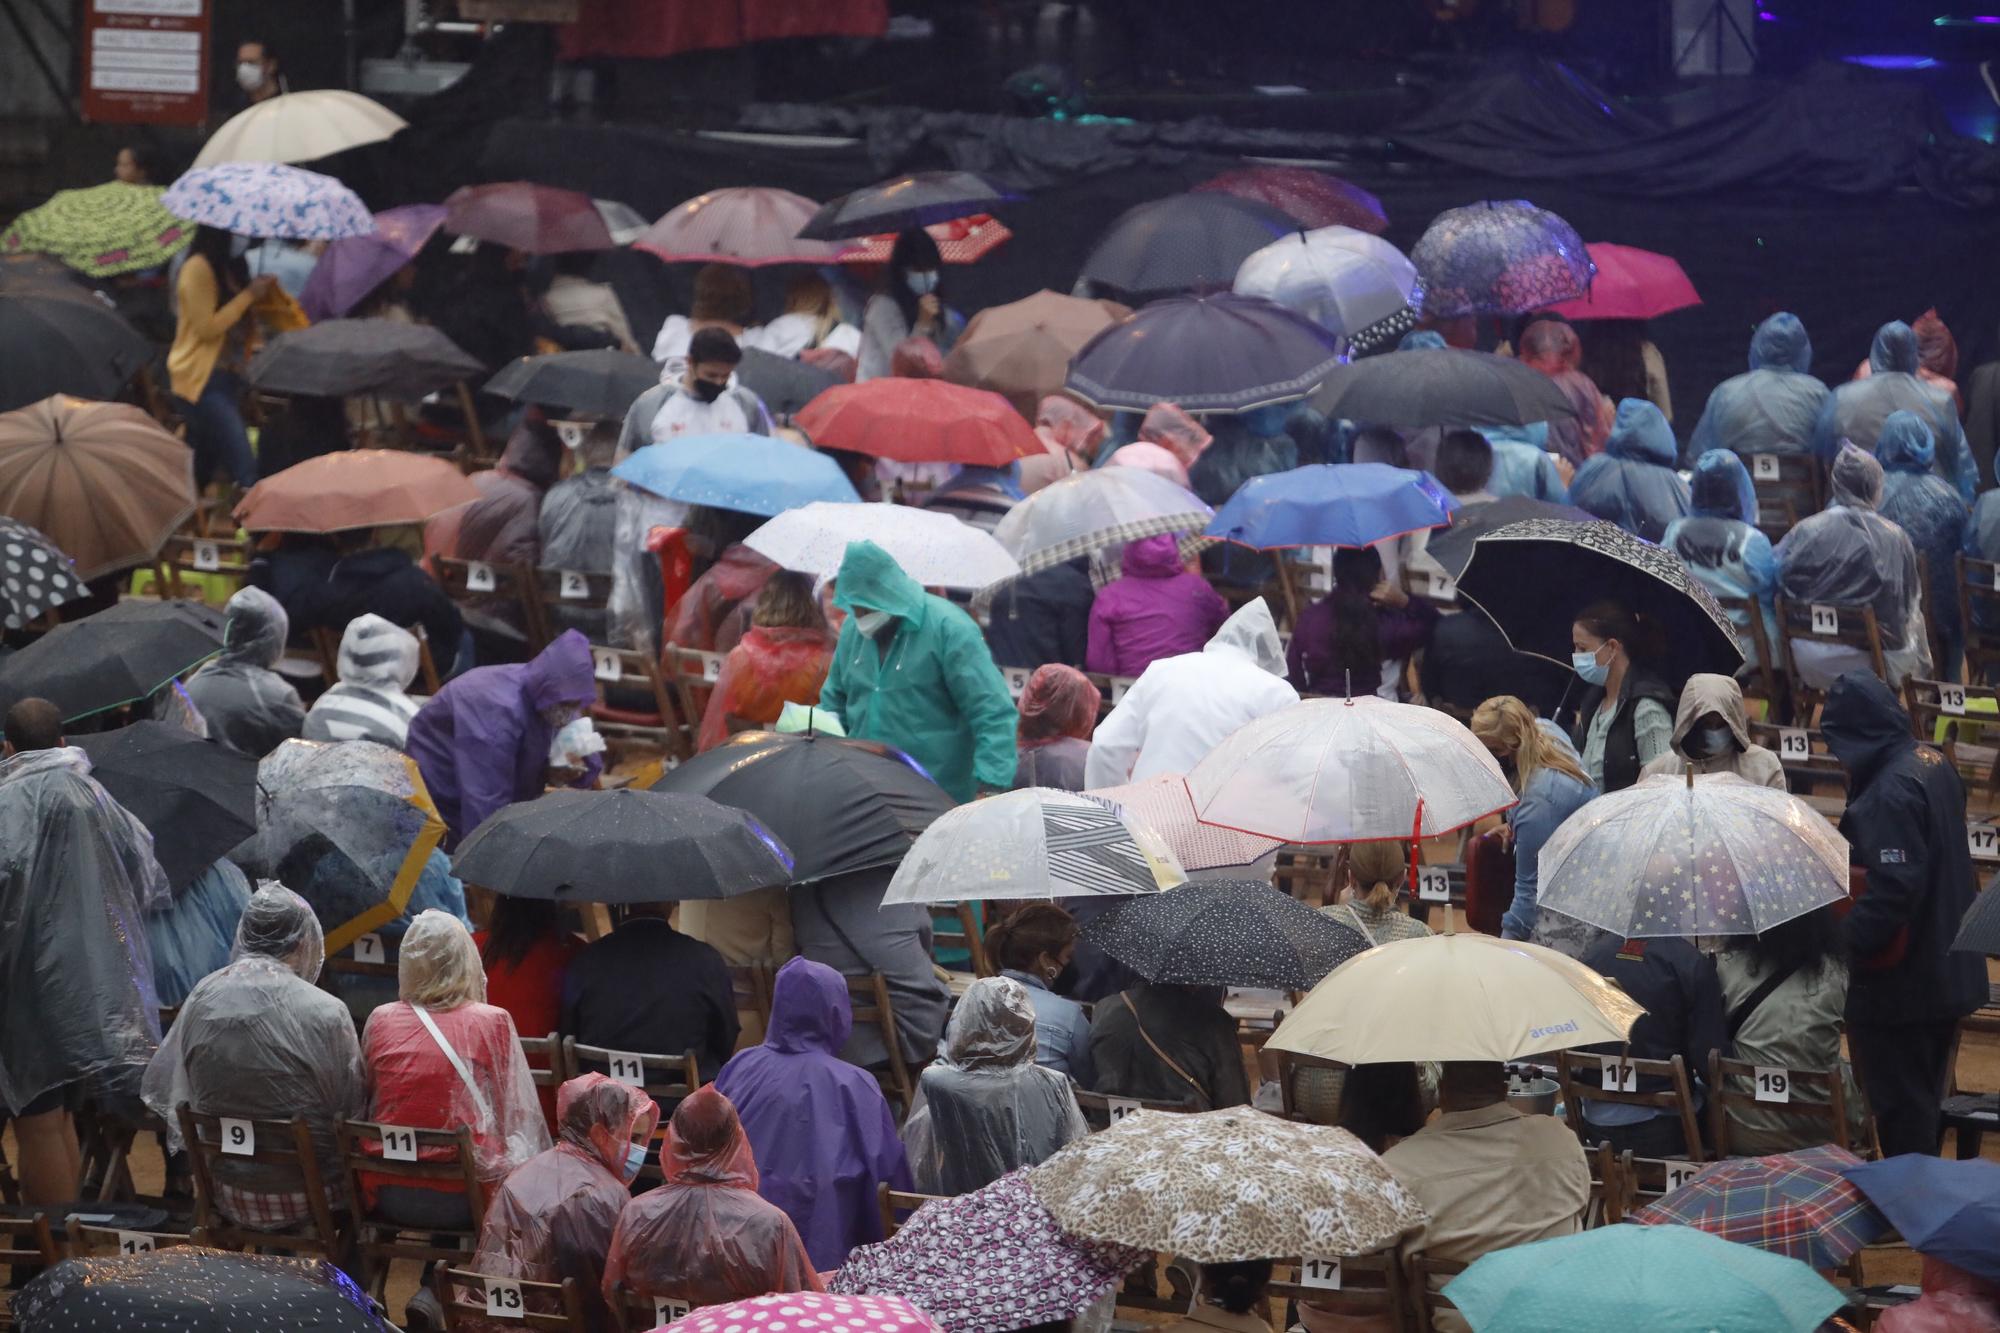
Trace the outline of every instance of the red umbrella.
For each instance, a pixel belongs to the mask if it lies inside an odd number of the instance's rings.
[[[996,467],[1045,451],[1027,420],[1001,395],[940,380],[885,377],[850,385],[836,385],[817,395],[793,420],[817,447],[842,449],[905,462],[952,462]]]
[[[1300,167],[1257,166],[1229,171],[1193,188],[1198,192],[1219,192],[1265,204],[1281,211],[1308,230],[1329,226],[1345,226],[1378,236],[1388,227],[1388,220],[1379,200],[1368,191],[1332,175]]]
[[[1647,319],[1703,303],[1679,262],[1668,255],[1611,243],[1587,243],[1586,250],[1598,269],[1587,294],[1547,308],[1571,320],[1614,319]]]
[[[578,192],[520,181],[461,187],[445,199],[445,230],[538,255],[614,248],[610,232],[591,197]]]
[[[989,214],[976,214],[968,217],[933,224],[925,229],[938,246],[942,263],[964,265],[975,263],[1011,238],[1013,232]],[[838,255],[839,262],[884,264],[889,260],[896,237],[893,232],[864,238]]]
[[[834,243],[798,239],[798,232],[820,207],[810,199],[778,188],[743,187],[713,190],[678,204],[633,241],[634,247],[668,262],[717,262],[749,267],[783,263],[832,263],[840,248]]]

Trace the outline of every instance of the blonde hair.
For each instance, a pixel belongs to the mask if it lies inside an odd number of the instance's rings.
[[[1584,784],[1589,781],[1567,749],[1553,742],[1542,732],[1535,714],[1524,702],[1513,696],[1497,696],[1483,702],[1472,714],[1470,729],[1483,743],[1513,757],[1515,768],[1514,786],[1518,795],[1540,769],[1548,768]]]
[[[840,322],[840,310],[830,285],[816,273],[808,271],[793,278],[786,288],[786,314],[809,314],[817,321],[809,346],[818,348]]]
[[[418,914],[406,932],[399,947],[398,968],[399,1000],[431,1010],[451,1010],[468,1003],[483,1003],[486,997],[485,971],[473,939],[463,923],[446,912],[431,909]]]
[[[1354,884],[1365,891],[1365,905],[1373,911],[1382,912],[1392,906],[1407,876],[1407,861],[1404,844],[1396,839],[1353,844],[1349,849],[1348,872]]]

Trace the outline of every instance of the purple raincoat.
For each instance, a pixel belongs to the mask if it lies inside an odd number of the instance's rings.
[[[761,1178],[759,1194],[791,1217],[815,1268],[826,1272],[842,1264],[852,1248],[884,1239],[877,1198],[881,1182],[899,1190],[910,1190],[912,1177],[892,1115],[873,1076],[837,1057],[853,1026],[846,983],[834,969],[801,957],[789,961],[776,976],[770,1025],[764,1043],[738,1053],[723,1068],[713,1086],[734,1104],[753,1149]]]
[[[476,668],[451,681],[418,711],[408,727],[407,751],[416,761],[438,811],[447,826],[447,847],[453,847],[492,813],[512,803],[532,799],[543,793],[550,745],[557,729],[545,715],[556,709],[584,710],[596,699],[593,662],[587,639],[573,629],[559,636],[528,663]],[[601,759],[593,755],[582,781],[588,783],[601,771]]]
[[[1156,659],[1200,651],[1228,616],[1227,604],[1205,579],[1185,571],[1179,555],[1177,537],[1161,534],[1128,544],[1121,559],[1122,576],[1098,592],[1090,614],[1086,666],[1091,672],[1137,678]]]

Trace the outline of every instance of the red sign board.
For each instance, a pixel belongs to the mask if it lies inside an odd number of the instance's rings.
[[[209,0],[86,0],[83,63],[83,115],[89,122],[197,124],[207,119]]]

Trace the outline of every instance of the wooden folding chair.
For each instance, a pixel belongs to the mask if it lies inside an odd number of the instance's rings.
[[[1802,519],[1820,511],[1825,503],[1822,469],[1817,459],[1809,454],[1754,454],[1743,460],[1750,471],[1758,508],[1758,526],[1774,544]]]
[[[190,1234],[165,1232],[124,1230],[119,1228],[83,1223],[80,1214],[72,1213],[66,1219],[65,1229],[69,1258],[80,1258],[138,1254],[195,1243]]]
[[[970,969],[976,977],[990,977],[998,975],[986,955],[976,913],[976,905],[969,901],[937,902],[928,904],[932,923],[933,957],[946,950],[959,950],[967,955]]]
[[[470,561],[438,555],[434,560],[438,581],[456,604],[477,611],[483,610],[497,623],[522,633],[528,653],[533,654],[549,640],[543,619],[539,574],[529,565],[497,562]],[[514,625],[491,608],[518,610],[521,623]]]
[[[878,1203],[883,1224],[883,1234],[885,1238],[896,1234],[915,1212],[925,1204],[936,1199],[949,1197],[892,1189],[888,1183],[884,1182],[878,1185]]]
[[[1452,1301],[1444,1295],[1442,1289],[1450,1279],[1464,1272],[1469,1264],[1434,1259],[1418,1252],[1407,1256],[1409,1285],[1415,1317],[1412,1327],[1416,1333],[1433,1333],[1437,1326],[1437,1316],[1440,1311],[1457,1309]]]
[[[598,699],[589,711],[596,728],[612,747],[623,748],[634,746],[656,751],[676,762],[694,754],[693,739],[699,718],[687,719],[671,696],[658,658],[650,652],[592,644],[593,667]],[[606,690],[614,686],[650,692],[653,705],[652,710],[625,708],[612,701]]]
[[[169,536],[156,557],[154,564],[157,594],[162,600],[192,600],[220,606],[241,584],[249,572],[253,543],[230,536],[209,536],[196,533],[177,532]],[[219,592],[221,597],[211,597],[211,591]],[[221,585],[211,590],[210,582]]]
[[[622,1283],[615,1283],[608,1295],[614,1333],[644,1333],[680,1319],[697,1306],[698,1302],[679,1296],[649,1296],[632,1291]]]
[[[914,1107],[915,1081],[902,1054],[892,1001],[885,978],[878,972],[859,975],[843,975],[848,990],[853,1023],[857,1027],[873,1025],[881,1032],[888,1053],[885,1066],[872,1070],[886,1097],[896,1106],[899,1121]]]
[[[571,1077],[566,1066],[562,1039],[556,1032],[552,1032],[540,1038],[516,1037],[528,1065],[533,1082],[538,1089],[557,1089]]]
[[[434,1275],[434,1288],[443,1310],[445,1331],[495,1328],[488,1320],[505,1320],[504,1326],[555,1333],[590,1333],[580,1287],[574,1278],[564,1278],[559,1284],[488,1276],[460,1268],[440,1267]]]
[[[1308,1256],[1280,1260],[1267,1294],[1273,1302],[1289,1301],[1327,1313],[1345,1317],[1385,1320],[1392,1328],[1407,1329],[1414,1311],[1402,1264],[1393,1248],[1357,1256]]]
[[[390,1264],[398,1260],[451,1263],[475,1253],[486,1204],[469,1126],[443,1130],[341,1120],[335,1127],[353,1212],[359,1281],[379,1301],[383,1299]],[[471,1225],[464,1228],[416,1227],[397,1222],[367,1204],[362,1183],[363,1175],[387,1184],[464,1194]]]
[[[1954,1160],[1970,1160],[1981,1156],[1983,1137],[1988,1132],[2000,1133],[2000,1091],[1971,1090],[1960,1087],[1957,1080],[1957,1067],[1960,1042],[1965,1031],[1993,1031],[1995,1019],[2000,1017],[2000,983],[1989,986],[1989,1002],[1979,1013],[1962,1020],[1954,1032],[1946,1073],[1944,1094],[1941,1104],[1943,1133],[1950,1135]],[[1981,1014],[1988,1016],[1985,1025],[1977,1021]]]
[[[542,613],[542,624],[545,634],[552,638],[573,626],[594,642],[604,639],[613,582],[612,574],[541,566],[532,572]]]
[[[1748,649],[1746,664],[1737,677],[1746,701],[1761,700],[1767,705],[1767,716],[1775,722],[1782,715],[1787,699],[1759,599],[1716,596],[1716,601],[1732,622],[1740,625],[1739,642]]]
[[[1728,1108],[1754,1108],[1781,1116],[1789,1123],[1799,1125],[1809,1143],[1830,1143],[1869,1159],[1880,1156],[1871,1115],[1866,1117],[1858,1135],[1850,1124],[1841,1071],[1759,1066],[1749,1062],[1725,1058],[1712,1050],[1706,1094],[1710,1137],[1717,1158],[1731,1157],[1730,1139],[1734,1122]]]
[[[1197,1110],[1192,1100],[1170,1101],[1123,1097],[1076,1088],[1073,1092],[1076,1102],[1092,1132],[1103,1130],[1135,1111],[1144,1110],[1174,1113],[1186,1113]]]
[[[1693,1179],[1708,1164],[1685,1159],[1641,1158],[1629,1150],[1613,1156],[1617,1191],[1611,1196],[1604,1220],[1607,1225],[1621,1223],[1633,1214],[1679,1189]],[[1600,1145],[1599,1151],[1610,1155],[1609,1145]]]
[[[1793,717],[1804,724],[1814,721],[1825,699],[1826,689],[1805,684],[1796,661],[1795,644],[1803,642],[1824,646],[1839,646],[1862,652],[1869,668],[1879,679],[1888,680],[1879,625],[1872,607],[1827,603],[1793,603],[1781,596],[1774,599],[1780,657],[1793,703]]]
[[[188,1152],[195,1193],[195,1224],[192,1234],[198,1243],[224,1249],[315,1253],[338,1262],[343,1242],[308,1126],[302,1115],[285,1121],[222,1117],[196,1112],[184,1102],[177,1109],[182,1138]],[[217,1178],[229,1186],[258,1194],[303,1194],[307,1204],[307,1217],[284,1227],[259,1227],[232,1220],[218,1205]],[[237,1187],[231,1178],[236,1166],[257,1168],[258,1185]]]
[[[673,690],[683,717],[689,720],[689,725],[698,732],[714,686],[719,678],[727,654],[670,644],[663,646],[660,658],[661,671]]]
[[[1678,1054],[1666,1060],[1639,1059],[1624,1053],[1608,1054],[1565,1049],[1557,1054],[1557,1072],[1569,1123],[1587,1151],[1592,1146],[1583,1101],[1600,1101],[1669,1111],[1679,1119],[1690,1161],[1707,1161],[1695,1112],[1695,1103],[1684,1062]],[[1635,1080],[1665,1079],[1669,1086],[1659,1091],[1628,1090]]]
[[[1991,686],[1912,678],[1904,681],[1904,696],[1917,740],[1939,747],[1954,766],[1969,794],[1981,795],[1989,808],[2000,800],[2000,691]]]
[[[604,1073],[615,1080],[638,1088],[657,1103],[661,1113],[652,1138],[655,1144],[663,1142],[669,1127],[669,1119],[679,1103],[702,1085],[698,1056],[692,1050],[676,1055],[622,1051],[579,1043],[572,1037],[562,1038],[562,1061],[570,1078],[591,1072]],[[658,1184],[663,1178],[656,1151],[649,1151],[647,1162],[639,1172],[634,1186]]]
[[[54,1267],[62,1257],[56,1245],[45,1215],[38,1211],[25,1216],[0,1217],[0,1274],[15,1268],[21,1269]],[[11,1306],[12,1291],[0,1283],[0,1328],[14,1328]]]
[[[2000,563],[1979,559],[1960,553],[1956,559],[1958,582],[1959,621],[1962,628],[1965,663],[1964,677],[1969,681],[1985,681],[2000,665]]]

